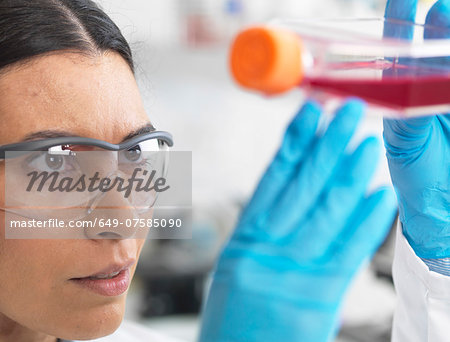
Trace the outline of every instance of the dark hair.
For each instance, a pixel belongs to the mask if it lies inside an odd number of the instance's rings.
[[[89,55],[110,50],[119,53],[125,60],[134,74],[134,66],[131,49],[119,29],[103,10],[91,0],[0,0],[0,70],[18,63],[23,63],[34,57],[52,52],[65,50]]]

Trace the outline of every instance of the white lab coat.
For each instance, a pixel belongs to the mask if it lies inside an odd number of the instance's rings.
[[[392,342],[450,342],[450,277],[429,270],[423,261],[416,255],[404,236],[400,227],[397,228],[396,247],[393,268],[393,275],[398,299],[392,335]]]

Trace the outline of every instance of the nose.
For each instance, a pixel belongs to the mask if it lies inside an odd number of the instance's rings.
[[[115,188],[112,190],[102,193],[91,208],[88,217],[89,221],[94,223],[91,227],[85,228],[84,233],[87,238],[92,239],[116,239],[139,238],[145,238],[147,234],[146,221],[148,217],[139,215],[135,207],[130,203],[129,199],[124,192],[120,192]],[[122,176],[126,182],[127,178]]]
[[[87,228],[84,228],[84,235],[89,239],[117,239],[138,238],[137,233],[139,225],[138,223],[140,219],[137,215],[135,210],[130,208],[118,208],[110,207],[108,208],[97,208],[89,214],[89,220],[94,223]]]

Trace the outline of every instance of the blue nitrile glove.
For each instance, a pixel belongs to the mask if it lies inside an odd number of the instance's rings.
[[[400,219],[404,234],[417,255],[422,258],[437,258],[450,257],[450,114],[402,120],[384,119],[384,138],[392,181],[398,195]],[[385,17],[414,21],[417,4],[417,0],[390,0],[387,5]],[[426,24],[431,24],[450,27],[450,0],[441,0],[432,7],[427,16]],[[405,33],[397,32],[401,37]],[[397,33],[389,32],[389,36]]]
[[[328,341],[336,334],[338,311],[343,295],[356,271],[363,261],[372,255],[384,238],[393,220],[396,209],[395,193],[389,189],[381,189],[370,195],[366,194],[368,184],[374,172],[379,152],[378,141],[372,137],[367,139],[350,154],[343,152],[355,131],[365,105],[357,99],[344,104],[321,137],[316,131],[320,116],[320,108],[312,102],[306,103],[287,129],[282,145],[274,160],[265,173],[249,203],[241,215],[239,222],[217,263],[208,299],[204,310],[200,341],[204,342],[241,341],[290,341],[315,342]]]

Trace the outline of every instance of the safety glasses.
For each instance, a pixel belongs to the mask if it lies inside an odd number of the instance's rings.
[[[155,203],[158,193],[165,190],[164,178],[167,171],[169,147],[173,145],[171,133],[160,131],[152,131],[131,138],[119,144],[113,144],[95,139],[80,137],[60,137],[31,141],[0,146],[0,159],[5,163],[5,205],[1,208],[8,212],[32,219],[42,219],[57,218],[62,220],[83,218],[98,208],[119,209],[131,209],[139,215],[148,212]]]

